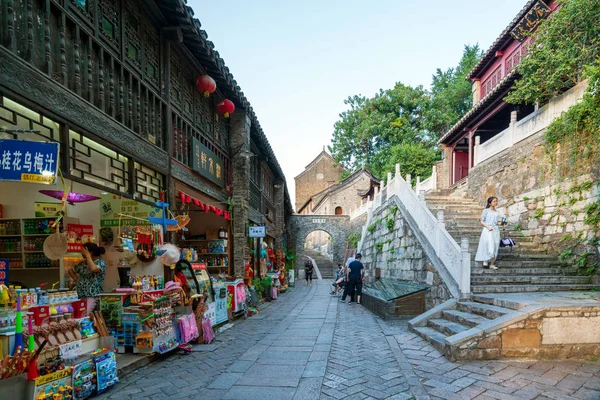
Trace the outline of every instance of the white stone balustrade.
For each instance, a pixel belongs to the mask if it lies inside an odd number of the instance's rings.
[[[422,181],[420,180],[420,176],[417,177],[417,183],[415,189],[415,191],[417,194],[421,192],[427,192],[432,191],[437,189],[437,167],[434,165],[432,168],[432,175],[428,178]]]
[[[516,112],[511,113],[511,121],[509,127],[485,142],[481,145],[479,136],[475,136],[474,157],[474,164],[476,165],[511,147],[517,143],[535,134],[548,127],[553,120],[558,117],[572,105],[577,103],[582,97],[584,92],[588,85],[587,81],[583,81],[563,94],[553,99],[548,103],[520,121],[516,121]]]
[[[440,275],[455,296],[463,296],[470,293],[471,259],[468,246],[468,239],[462,240],[460,246],[445,229],[444,216],[441,210],[436,217],[431,213],[422,197],[420,198],[415,192],[408,181],[401,176],[399,166],[396,166],[396,173],[393,179],[388,180],[386,187],[386,198],[396,196],[401,205],[402,212],[410,214],[407,217],[413,221],[421,232],[421,236],[428,243],[422,243],[424,248],[432,250],[441,264],[437,266]],[[359,246],[360,251],[367,232],[367,227],[371,223],[373,214],[382,206],[382,193],[376,190],[374,200],[363,205],[350,216],[355,218],[367,212],[367,222],[364,226]],[[457,292],[452,291],[452,287],[459,288]],[[411,179],[409,174],[406,179]]]

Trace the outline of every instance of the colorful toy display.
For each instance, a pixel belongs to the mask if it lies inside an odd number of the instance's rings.
[[[96,365],[93,360],[88,360],[73,367],[73,396],[74,400],[83,400],[93,395],[96,391],[97,382],[96,373]]]
[[[115,353],[113,351],[109,351],[94,357],[93,359],[96,365],[97,391],[99,395],[120,381],[117,376],[117,366]]]

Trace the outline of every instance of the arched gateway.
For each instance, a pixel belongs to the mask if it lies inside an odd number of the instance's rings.
[[[297,257],[296,262],[296,269],[303,268],[303,262],[302,257],[306,238],[312,231],[325,231],[331,236],[333,243],[333,261],[335,266],[338,263],[344,262],[343,258],[346,247],[350,217],[346,215],[294,215],[290,217],[289,228],[290,238],[296,252]]]

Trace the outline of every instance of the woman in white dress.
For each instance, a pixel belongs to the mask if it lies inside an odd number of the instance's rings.
[[[495,197],[489,197],[487,200],[487,205],[482,214],[480,222],[484,227],[480,238],[477,252],[475,258],[476,261],[483,261],[483,268],[499,269],[495,266],[495,262],[498,252],[500,237],[500,233],[498,225],[499,214],[496,208],[498,204],[498,199]]]

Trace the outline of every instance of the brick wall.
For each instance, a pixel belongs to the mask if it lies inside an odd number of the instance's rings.
[[[361,196],[358,195],[358,192],[367,190],[370,186],[370,176],[364,171],[360,176],[342,188],[330,194],[318,207],[313,210],[314,214],[334,215],[336,207],[341,207],[343,214],[348,215],[351,210],[360,206],[361,200]]]
[[[319,161],[302,175],[295,178],[296,204],[296,209],[302,206],[311,196],[320,192],[326,189],[333,183],[337,183],[343,171],[341,166],[334,166],[335,162],[328,157],[321,157]]]

